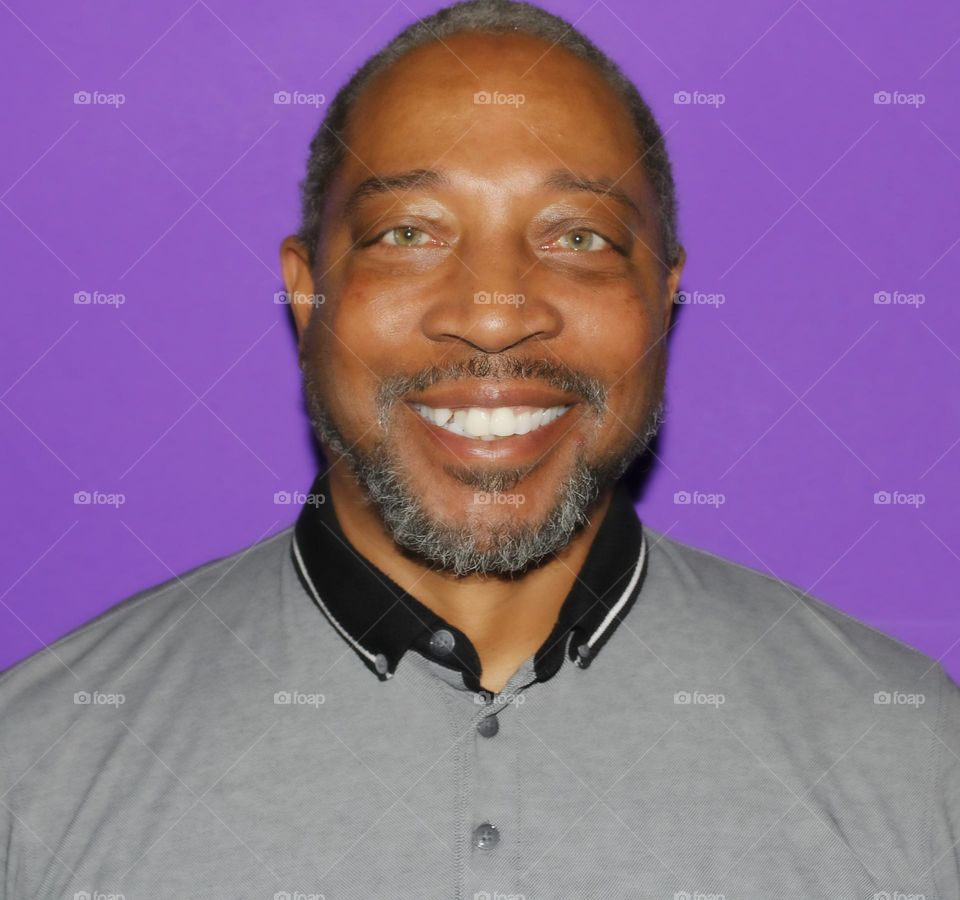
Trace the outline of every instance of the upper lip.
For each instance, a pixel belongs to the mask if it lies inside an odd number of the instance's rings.
[[[424,392],[407,395],[404,399],[410,403],[420,403],[435,409],[444,408],[471,407],[489,408],[527,406],[546,408],[571,405],[578,399],[544,386],[508,386],[500,384],[482,384],[478,385],[452,384],[447,386],[434,387]]]

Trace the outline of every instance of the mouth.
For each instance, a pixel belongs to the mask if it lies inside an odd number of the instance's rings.
[[[548,407],[522,406],[510,406],[490,407],[474,406],[454,408],[450,407],[432,407],[422,403],[411,402],[410,406],[428,423],[455,435],[478,441],[495,442],[536,432],[561,418],[572,408],[572,404],[559,405]]]
[[[452,457],[463,462],[486,460],[517,465],[539,463],[571,439],[580,447],[586,439],[576,425],[585,410],[575,395],[534,383],[476,382],[434,386],[427,392],[406,397],[403,404],[423,427],[416,429],[434,451],[441,451],[441,457]]]

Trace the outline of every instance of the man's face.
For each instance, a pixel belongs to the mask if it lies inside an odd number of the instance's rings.
[[[307,400],[314,428],[331,462],[343,457],[398,544],[435,567],[456,573],[514,574],[567,544],[595,500],[645,447],[659,426],[666,362],[665,338],[681,266],[669,272],[662,262],[654,191],[646,180],[628,112],[597,72],[565,51],[525,36],[462,35],[413,51],[366,87],[350,118],[344,159],[328,195],[315,273],[296,266],[287,289],[323,295],[322,304],[295,303]],[[396,180],[387,191],[369,181],[427,171],[439,174]],[[429,407],[427,421],[414,403]]]

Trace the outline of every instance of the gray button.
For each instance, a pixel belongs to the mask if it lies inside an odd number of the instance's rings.
[[[377,654],[374,663],[376,671],[381,674],[385,674],[388,670],[388,660],[384,654]]]
[[[477,725],[477,730],[481,736],[488,738],[495,736],[499,730],[499,720],[497,715],[488,715],[481,719]]]
[[[447,656],[452,652],[455,645],[455,640],[454,635],[448,630],[444,629],[440,629],[431,635],[429,643],[430,649],[436,656]]]
[[[474,844],[478,849],[487,850],[493,849],[499,843],[500,835],[498,829],[493,825],[489,823],[483,823],[474,830],[473,837]]]

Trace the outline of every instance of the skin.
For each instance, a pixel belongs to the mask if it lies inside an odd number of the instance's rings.
[[[324,403],[348,443],[367,448],[388,435],[407,479],[433,517],[473,528],[478,541],[508,523],[540,523],[578,454],[599,459],[626,448],[662,397],[666,366],[666,335],[684,261],[668,270],[658,236],[655,194],[638,163],[637,138],[622,102],[590,66],[567,52],[527,36],[462,34],[415,50],[378,77],[362,94],[347,132],[348,152],[329,193],[315,273],[304,247],[291,236],[280,245],[282,272],[298,331],[301,356],[322,375]],[[517,460],[459,460],[432,439],[401,400],[383,426],[377,421],[376,391],[381,379],[484,356],[543,360],[598,380],[608,389],[605,407],[599,416],[585,403],[575,404],[557,438],[526,466],[527,475],[509,489],[524,500],[509,506],[477,505],[474,488],[454,473],[463,466],[488,471],[517,467]],[[609,505],[613,485],[607,486],[591,511],[590,523],[557,555],[517,579],[471,575],[458,577],[412,557],[396,545],[346,464],[325,446],[335,510],[347,538],[364,557],[470,638],[481,657],[483,687],[496,692],[548,636]],[[417,186],[367,198],[347,217],[344,204],[354,188],[373,174],[384,176],[420,169],[441,169],[449,180],[442,186]],[[587,179],[607,179],[633,203],[591,192],[544,186],[546,177],[560,168]],[[472,301],[477,290],[524,294],[523,305],[479,304]],[[524,95],[525,103],[476,105],[472,95],[480,90]],[[322,305],[309,303],[308,296],[323,293]],[[418,231],[388,231],[405,225]]]

